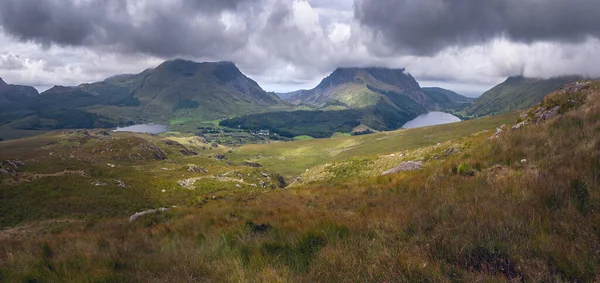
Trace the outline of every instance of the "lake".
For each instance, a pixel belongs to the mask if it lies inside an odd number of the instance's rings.
[[[165,132],[169,131],[168,130],[168,125],[156,124],[137,124],[139,125],[135,125],[124,127],[119,127],[115,130],[112,131],[115,132],[133,132],[140,133],[157,134]]]
[[[429,126],[445,124],[457,122],[461,122],[461,119],[453,115],[447,113],[441,112],[428,112],[430,113],[423,114],[412,120],[404,124],[402,128],[408,129],[409,128],[415,128]]]

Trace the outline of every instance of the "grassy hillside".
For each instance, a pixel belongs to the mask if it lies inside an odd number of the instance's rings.
[[[165,282],[220,281],[243,282],[270,281],[332,282],[433,281],[552,281],[593,282],[600,273],[599,237],[600,219],[596,211],[600,204],[599,162],[600,82],[573,84],[547,97],[540,105],[524,113],[513,130],[514,122],[494,132],[502,121],[489,118],[449,125],[488,123],[488,130],[458,133],[442,126],[355,137],[304,141],[257,148],[241,148],[216,159],[205,156],[226,153],[228,148],[204,149],[203,142],[183,137],[170,141],[142,135],[104,136],[101,132],[52,134],[16,142],[1,142],[2,167],[19,173],[2,174],[2,220],[13,219],[0,234],[0,280],[5,281],[140,281]],[[331,149],[341,150],[331,159],[322,158],[318,161],[329,174],[287,189],[267,189],[249,185],[276,179],[276,175],[254,163],[238,166],[236,156],[247,151],[250,156],[274,157],[282,167],[294,167],[297,160],[316,158]],[[378,172],[403,161],[401,157],[422,162],[422,170],[379,176]],[[146,215],[130,223],[127,217],[136,210],[166,206],[171,210]],[[178,179],[200,178],[191,189],[177,185]],[[297,159],[288,159],[294,149],[306,152]],[[188,162],[208,170],[190,172]],[[198,155],[187,155],[181,146],[198,151]],[[303,178],[317,172],[317,168],[303,172]],[[120,188],[118,180],[128,185]],[[23,220],[19,215],[32,216]]]
[[[493,115],[518,110],[522,110],[530,108],[540,102],[547,94],[568,83],[581,79],[580,77],[572,76],[568,77],[560,77],[545,79],[518,77],[510,77],[504,82],[486,92],[461,113],[469,117],[480,117],[488,115]]]
[[[455,92],[441,88],[435,87],[425,87],[421,89],[425,95],[426,99],[426,107],[430,110],[438,110],[442,111],[451,112],[457,111],[461,109],[470,105],[476,99],[472,98],[463,96]]]
[[[182,60],[173,60],[165,62],[156,68],[133,75],[121,75],[109,78],[104,81],[72,87],[55,86],[38,96],[35,90],[35,95],[19,95],[29,89],[0,82],[0,111],[0,125],[5,125],[0,132],[0,137],[19,137],[24,130],[32,131],[54,129],[98,128],[137,123],[172,123],[174,130],[192,132],[209,121],[252,113],[261,113],[267,111],[294,110],[293,106],[278,98],[275,94],[266,92],[255,82],[241,73],[232,62],[211,62],[199,63]]]

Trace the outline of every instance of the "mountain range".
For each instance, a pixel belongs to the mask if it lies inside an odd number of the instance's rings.
[[[439,89],[428,89],[424,91],[415,79],[403,69],[371,68],[338,68],[311,90],[303,90],[278,95],[283,99],[295,105],[304,105],[316,108],[316,111],[272,112],[250,115],[222,121],[221,125],[229,127],[235,127],[253,130],[268,129],[281,135],[288,136],[309,135],[315,137],[327,137],[337,132],[366,132],[397,129],[414,118],[431,110],[437,110],[457,107],[471,100],[450,91]]]
[[[40,94],[32,87],[7,84],[0,78],[0,133],[13,130],[47,130],[71,128],[102,128],[139,123],[168,123],[179,130],[191,131],[199,126],[212,124],[219,119],[222,126],[252,130],[268,129],[285,136],[309,135],[315,137],[327,137],[336,132],[356,132],[390,130],[399,128],[405,123],[423,113],[436,110],[453,113],[462,117],[476,117],[503,113],[528,108],[541,100],[545,94],[564,84],[580,79],[575,76],[544,79],[512,77],[485,93],[477,100],[440,88],[422,88],[414,78],[403,69],[372,68],[338,68],[312,89],[280,94],[266,92],[254,81],[246,76],[232,62],[208,62],[200,63],[178,59],[165,62],[153,69],[148,69],[138,74],[118,75],[99,82],[70,86],[55,86]]]

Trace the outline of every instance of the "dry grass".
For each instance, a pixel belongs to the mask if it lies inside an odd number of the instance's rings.
[[[197,281],[227,281],[238,282],[273,281],[338,282],[345,281],[372,282],[395,281],[571,281],[588,282],[600,280],[600,216],[597,211],[600,206],[600,90],[595,83],[591,89],[576,93],[576,97],[587,98],[585,104],[565,110],[561,116],[538,125],[530,125],[490,140],[485,135],[471,136],[469,148],[444,160],[434,160],[422,171],[365,179],[337,185],[326,184],[281,191],[241,193],[206,203],[201,207],[185,207],[146,217],[132,224],[121,218],[75,224],[19,239],[0,238],[0,281],[184,282]],[[458,174],[460,164],[472,168],[473,174]]]

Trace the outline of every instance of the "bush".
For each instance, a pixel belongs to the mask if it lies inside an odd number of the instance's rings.
[[[475,172],[474,171],[470,165],[464,162],[460,164],[457,169],[457,173],[463,176],[473,176]]]

